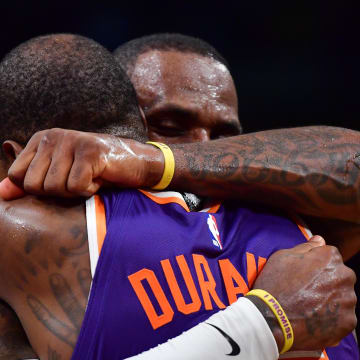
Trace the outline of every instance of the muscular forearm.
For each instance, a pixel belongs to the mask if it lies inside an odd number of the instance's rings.
[[[175,189],[190,191],[205,196],[233,198],[256,201],[278,207],[290,209],[304,214],[359,222],[360,204],[360,133],[352,130],[330,127],[304,127],[298,128],[266,131],[203,143],[197,143],[171,146],[175,155],[176,169],[171,187]]]
[[[266,131],[202,143],[171,145],[175,158],[175,175],[170,185],[172,189],[187,191],[210,197],[233,198],[255,201],[296,211],[303,214],[336,219],[359,223],[360,203],[360,156],[359,147],[360,133],[352,130],[330,127],[306,127],[298,128]],[[105,181],[124,187],[150,187],[156,184],[161,178],[164,166],[164,160],[160,150],[153,146],[101,134],[86,133],[68,130],[54,129],[36,133],[18,157],[9,170],[10,179],[30,193],[63,196],[84,195],[88,196],[96,192]],[[64,166],[65,161],[60,158],[55,162],[53,154],[60,153],[71,154],[72,167]],[[40,165],[52,158],[50,169],[46,172]],[[32,161],[37,153],[36,162]]]

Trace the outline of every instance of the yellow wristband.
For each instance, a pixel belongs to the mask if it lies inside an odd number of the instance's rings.
[[[294,334],[290,322],[285,313],[285,312],[277,300],[270,294],[264,290],[258,289],[254,289],[247,293],[246,296],[251,295],[256,296],[263,300],[267,304],[274,314],[277,319],[283,333],[284,337],[284,345],[280,353],[281,354],[285,353],[285,352],[289,351],[293,344],[294,338]]]
[[[147,144],[150,144],[155,146],[159,148],[162,152],[164,156],[165,161],[164,170],[162,177],[158,183],[150,189],[159,190],[163,190],[168,187],[169,183],[170,184],[174,174],[175,166],[175,162],[174,157],[172,151],[166,144],[155,142],[148,141]]]

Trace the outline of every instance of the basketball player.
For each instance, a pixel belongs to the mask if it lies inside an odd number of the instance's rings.
[[[131,263],[136,266],[118,280],[128,282],[133,290],[127,293],[130,297],[137,297],[137,301],[124,303],[134,306],[123,311],[126,316],[138,310],[140,323],[146,322],[148,331],[161,340],[167,332],[165,328],[155,334],[154,329],[171,323],[169,335],[177,335],[235,300],[236,296],[252,285],[259,270],[269,256],[283,245],[294,245],[303,241],[303,235],[295,224],[283,217],[267,214],[265,210],[225,207],[218,214],[202,212],[191,218],[180,198],[161,207],[151,196],[134,190],[103,195],[107,210],[107,232],[97,274],[94,281],[85,323],[92,323],[97,308],[106,309],[107,305],[99,301],[101,287],[109,291],[108,283],[101,280],[108,268],[112,273],[121,262],[106,261],[108,254],[117,256],[118,249],[110,249],[118,242],[112,231],[118,232],[118,223],[123,210],[136,222],[121,229],[125,233],[139,239],[146,233],[135,234],[135,230],[148,230],[149,239],[164,239],[169,237],[169,226],[175,233],[172,239],[182,239],[169,245],[168,262],[161,258],[166,254],[147,250],[149,245],[163,248],[162,242],[144,244],[144,249],[135,247],[125,250],[126,258],[134,251],[142,255]],[[57,202],[28,196],[10,203],[1,202],[1,226],[5,231],[2,239],[0,296],[16,310],[34,348],[41,358],[62,356],[68,359],[77,341],[74,358],[83,358],[82,346],[89,350],[98,347],[98,351],[88,355],[102,357],[101,351],[110,351],[113,357],[130,355],[158,343],[149,337],[144,345],[132,337],[131,347],[127,335],[129,321],[111,323],[102,330],[109,330],[111,326],[126,326],[124,332],[112,334],[116,341],[109,350],[106,338],[87,337],[85,325],[78,341],[77,337],[81,325],[90,283],[89,257],[87,249],[85,217],[82,204],[74,201]],[[19,47],[2,61],[0,97],[4,106],[3,119],[11,124],[12,138],[24,144],[29,134],[44,126],[62,126],[68,120],[76,130],[98,128],[114,135],[127,134],[139,139],[143,129],[130,131],[118,124],[121,109],[123,121],[128,124],[140,119],[136,103],[124,98],[123,90],[128,90],[129,85],[104,49],[79,37],[60,35],[40,38]],[[340,339],[354,327],[354,311],[353,274],[344,266],[334,248],[323,246],[304,251],[304,245],[297,249],[275,253],[281,257],[292,257],[292,263],[285,275],[297,274],[302,280],[294,288],[306,289],[305,294],[300,290],[302,306],[312,307],[308,317],[298,322],[300,303],[291,304],[295,296],[279,296],[294,325],[295,337],[294,348],[316,348],[318,343],[331,344]],[[184,252],[176,259],[183,275],[189,269],[191,275],[184,278],[188,289],[196,278],[195,290],[190,293],[191,301],[180,302],[185,286],[180,285],[182,295],[171,300],[170,309],[166,307],[174,289],[166,289],[164,295],[167,300],[159,305],[165,316],[159,313],[143,306],[148,300],[142,296],[142,276],[154,272],[156,286],[159,275],[153,266],[159,267],[159,260],[164,261],[161,266],[167,268],[166,276],[172,277],[173,256],[180,250]],[[266,234],[253,227],[260,237],[244,235],[249,247],[236,249],[235,238],[242,220],[260,217],[271,225],[268,231],[276,234],[277,240],[269,242]],[[119,142],[128,147],[128,161],[133,162],[132,153],[150,147],[131,140],[120,140],[110,136],[105,146],[112,140],[116,149]],[[4,142],[4,150],[9,156],[18,155],[23,147],[13,140]],[[320,261],[311,271],[299,272],[307,256]],[[354,346],[353,338],[348,337],[334,350],[350,354],[346,346]],[[144,226],[142,213],[135,214],[138,204],[146,210],[148,225]],[[112,311],[99,311],[112,322],[120,311]],[[204,225],[209,234],[196,244],[195,234],[204,232]],[[324,296],[316,296],[317,308],[312,297],[302,297],[310,292],[321,292]],[[6,173],[9,162],[2,157],[1,165],[3,177]],[[316,324],[312,334],[306,334],[305,323]],[[182,240],[191,228],[194,234],[187,243]],[[156,184],[156,176],[148,177],[148,187]],[[155,212],[167,214],[158,224]],[[289,239],[279,231],[287,224]],[[206,335],[223,338],[216,329]],[[281,337],[274,333],[277,347],[281,347]],[[123,245],[136,245],[130,238],[126,238]],[[88,206],[90,212],[96,209],[97,200]],[[225,283],[218,295],[216,283]],[[263,274],[256,281],[255,286],[266,285],[261,282]],[[243,355],[249,351],[243,338]],[[239,270],[233,266],[246,258]],[[342,317],[342,327],[336,326],[338,317]],[[120,306],[111,293],[112,305]],[[283,262],[278,259],[273,265],[282,267]],[[147,264],[143,256],[152,255]],[[236,283],[225,282],[235,276]],[[264,241],[269,246],[262,246],[261,254],[259,246]],[[171,312],[177,308],[173,323]],[[121,210],[117,205],[121,203],[127,205]],[[188,227],[187,220],[197,225]],[[101,238],[96,231],[96,244]],[[144,272],[142,265],[152,268]],[[120,334],[124,336],[124,343],[120,343]],[[230,250],[235,246],[236,252],[231,255]],[[328,272],[334,274],[330,282]],[[320,319],[327,319],[326,327]],[[214,343],[210,340],[206,350]],[[211,320],[209,327],[217,324]],[[194,263],[187,263],[189,256]],[[117,286],[109,286],[116,292]],[[48,123],[56,118],[55,124]],[[92,81],[85,81],[88,75]],[[151,280],[145,276],[151,286]]]
[[[174,179],[174,189],[190,191],[203,196],[214,196],[254,201],[295,211],[307,215],[306,220],[315,232],[323,234],[327,240],[339,246],[346,260],[359,250],[359,228],[358,224],[359,204],[359,159],[358,155],[359,133],[345,128],[317,127],[275,130],[250,134],[216,145],[192,146],[181,148],[178,164],[184,169],[191,169],[178,182]],[[179,34],[168,34],[164,33],[141,37],[121,45],[114,53],[119,62],[126,70],[134,85],[140,105],[146,114],[150,140],[171,143],[199,142],[237,135],[242,132],[238,116],[238,108],[236,92],[227,61],[210,45],[203,40]],[[337,239],[346,239],[346,243],[338,243]]]
[[[324,235],[327,242],[338,246],[346,261],[360,249],[358,217],[359,209],[359,179],[358,154],[359,132],[331,127],[309,127],[302,128],[266,131],[205,144],[177,145],[173,147],[177,165],[171,187],[178,190],[189,191],[200,195],[250,200],[295,211],[304,214],[313,231]],[[198,39],[175,34],[159,34],[130,41],[115,52],[116,57],[126,69],[136,89],[139,102],[145,113],[151,139],[168,143],[202,141],[235,135],[241,132],[238,116],[236,91],[226,61],[208,44]],[[67,188],[73,193],[90,195],[99,187],[87,181],[65,184],[67,177],[60,163],[56,165],[56,172],[46,173],[46,161],[39,169],[33,162],[31,171],[27,173],[25,187],[28,192],[38,194],[44,193],[62,196],[69,194]],[[27,166],[31,158],[27,157],[23,163],[21,158],[16,161],[9,174],[13,181],[22,186]],[[107,158],[103,153],[96,154],[91,141],[98,141],[94,136],[82,143],[82,147],[89,146],[93,157],[88,163],[80,162],[91,170],[100,157]],[[144,184],[146,179],[126,179],[114,177],[119,184],[136,187]],[[162,159],[161,152],[155,148],[159,158],[153,162],[154,170],[159,169],[160,178],[162,167],[158,164]],[[110,143],[112,153],[121,152],[122,148],[117,149]],[[33,143],[29,156],[37,146],[38,137]],[[133,170],[141,176],[143,166]],[[124,170],[120,168],[117,174],[125,174]],[[99,141],[107,141],[100,136]]]

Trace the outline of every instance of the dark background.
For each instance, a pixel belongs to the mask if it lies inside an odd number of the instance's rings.
[[[240,119],[246,132],[272,128],[319,124],[340,126],[360,130],[359,105],[359,9],[349,2],[287,1],[206,1],[136,1],[120,2],[116,5],[99,0],[95,3],[76,1],[0,1],[0,58],[18,44],[35,36],[57,32],[68,32],[81,34],[92,38],[111,50],[129,39],[156,32],[178,32],[203,38],[216,47],[229,61],[238,92]],[[358,267],[360,255],[352,261],[352,267]]]
[[[210,42],[229,60],[239,95],[239,106],[240,118],[246,131],[270,128],[318,124],[336,125],[360,130],[359,118],[358,85],[359,48],[358,29],[359,9],[351,6],[349,2],[281,1],[211,1],[203,2],[195,1],[124,1],[114,5],[100,0],[96,3],[77,1],[8,1],[0,3],[0,57],[22,42],[34,36],[56,32],[68,32],[77,33],[93,38],[111,50],[126,41],[139,36],[156,32],[178,32],[200,37]]]

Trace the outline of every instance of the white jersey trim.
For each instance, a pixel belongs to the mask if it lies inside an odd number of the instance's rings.
[[[88,241],[90,260],[91,274],[93,279],[95,274],[97,263],[99,258],[98,241],[97,237],[96,218],[95,200],[94,196],[86,200],[86,215],[87,229]]]

